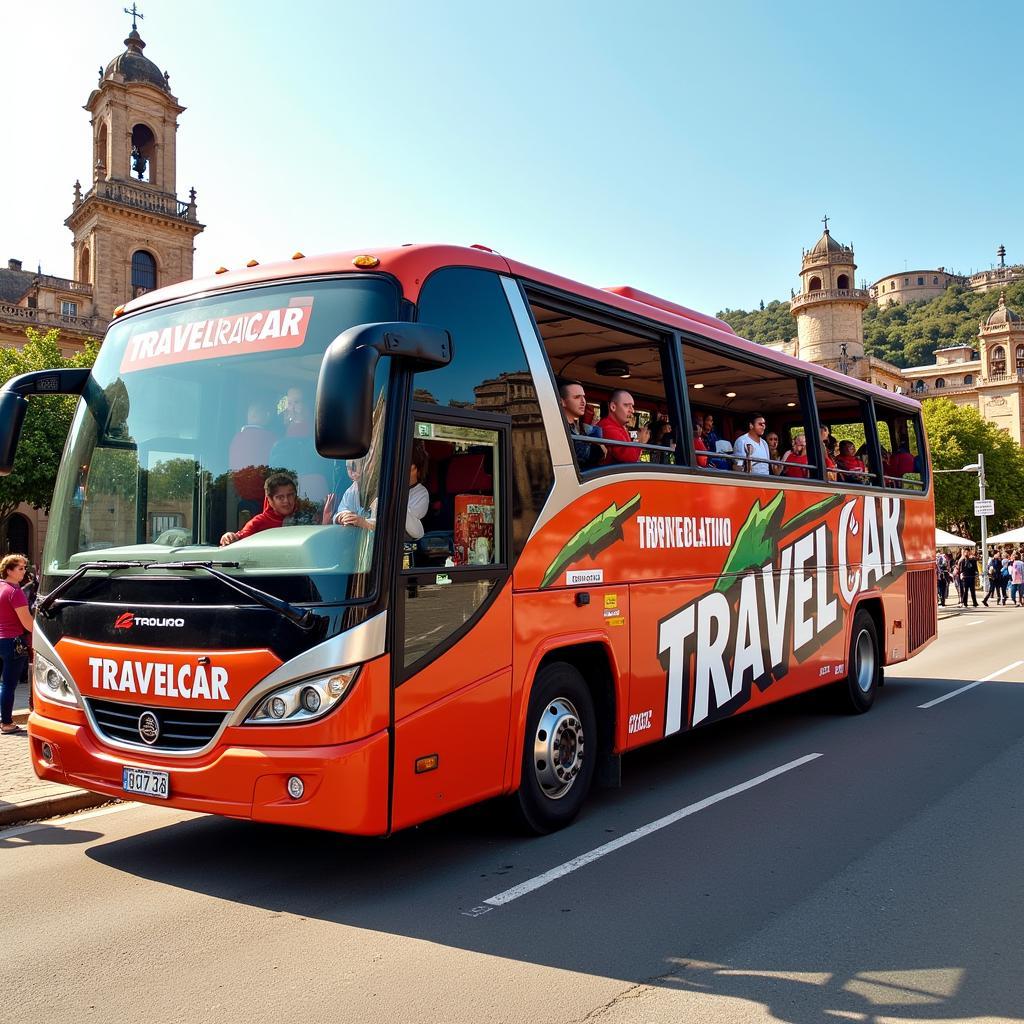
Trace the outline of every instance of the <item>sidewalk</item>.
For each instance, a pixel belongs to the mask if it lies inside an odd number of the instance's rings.
[[[32,766],[27,731],[11,735],[0,735],[0,826],[62,814],[109,802],[109,797],[37,778]],[[24,727],[28,717],[28,686],[22,683],[16,692],[14,720]]]

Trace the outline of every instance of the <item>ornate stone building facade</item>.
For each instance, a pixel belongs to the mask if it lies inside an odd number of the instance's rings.
[[[59,327],[62,350],[66,356],[81,350],[87,339],[101,339],[116,307],[147,290],[192,278],[194,239],[205,227],[198,221],[194,188],[187,202],[178,199],[176,180],[177,118],[185,109],[171,92],[168,75],[142,53],[145,47],[134,21],[124,49],[100,71],[99,80],[84,106],[91,116],[92,142],[89,150],[91,185],[85,193],[76,180],[72,210],[65,223],[73,235],[73,272],[69,278],[25,269],[19,260],[9,258],[6,269],[0,269],[0,345],[23,347],[27,326],[43,332]],[[38,561],[46,526],[46,516],[23,504],[8,523],[5,549],[23,551]]]
[[[918,398],[946,397],[959,406],[972,406],[988,421],[1005,430],[1020,444],[1024,444],[1024,320],[1020,314],[1006,306],[1005,296],[1001,294],[997,308],[980,324],[976,348],[964,345],[937,350],[935,364],[904,369],[909,393]]]

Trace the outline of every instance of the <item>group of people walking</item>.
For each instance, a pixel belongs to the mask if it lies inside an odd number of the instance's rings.
[[[961,607],[979,607],[977,592],[979,575],[983,575],[983,597],[981,604],[987,607],[991,601],[1003,606],[1008,603],[1024,608],[1024,550],[997,550],[988,559],[982,572],[973,548],[963,548],[959,553],[938,551],[936,559],[937,588],[939,605],[945,607],[951,583],[956,589]]]

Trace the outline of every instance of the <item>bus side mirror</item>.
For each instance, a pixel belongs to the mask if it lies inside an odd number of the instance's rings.
[[[14,377],[0,391],[0,476],[9,475],[12,470],[28,405],[28,395],[82,394],[89,378],[90,369],[68,369],[34,371]]]
[[[452,355],[452,340],[447,330],[427,324],[398,322],[365,324],[348,329],[333,341],[323,357],[317,385],[315,415],[315,440],[318,453],[325,458],[338,459],[362,458],[370,447],[372,431],[373,386],[377,365],[381,355],[405,360],[414,371],[448,366]]]

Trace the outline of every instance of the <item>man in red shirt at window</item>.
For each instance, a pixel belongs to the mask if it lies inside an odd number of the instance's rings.
[[[869,479],[868,471],[866,465],[855,453],[855,447],[853,441],[843,439],[839,444],[836,462],[840,473],[841,480],[854,483],[867,483]]]
[[[625,426],[634,416],[634,401],[632,395],[624,389],[616,389],[609,398],[608,413],[598,424],[600,435],[606,440],[630,442],[633,440]],[[604,465],[620,463],[635,463],[639,461],[642,449],[614,445],[607,445],[608,451],[604,461]],[[646,426],[638,429],[636,440],[641,444],[648,444],[650,436],[650,430]]]

